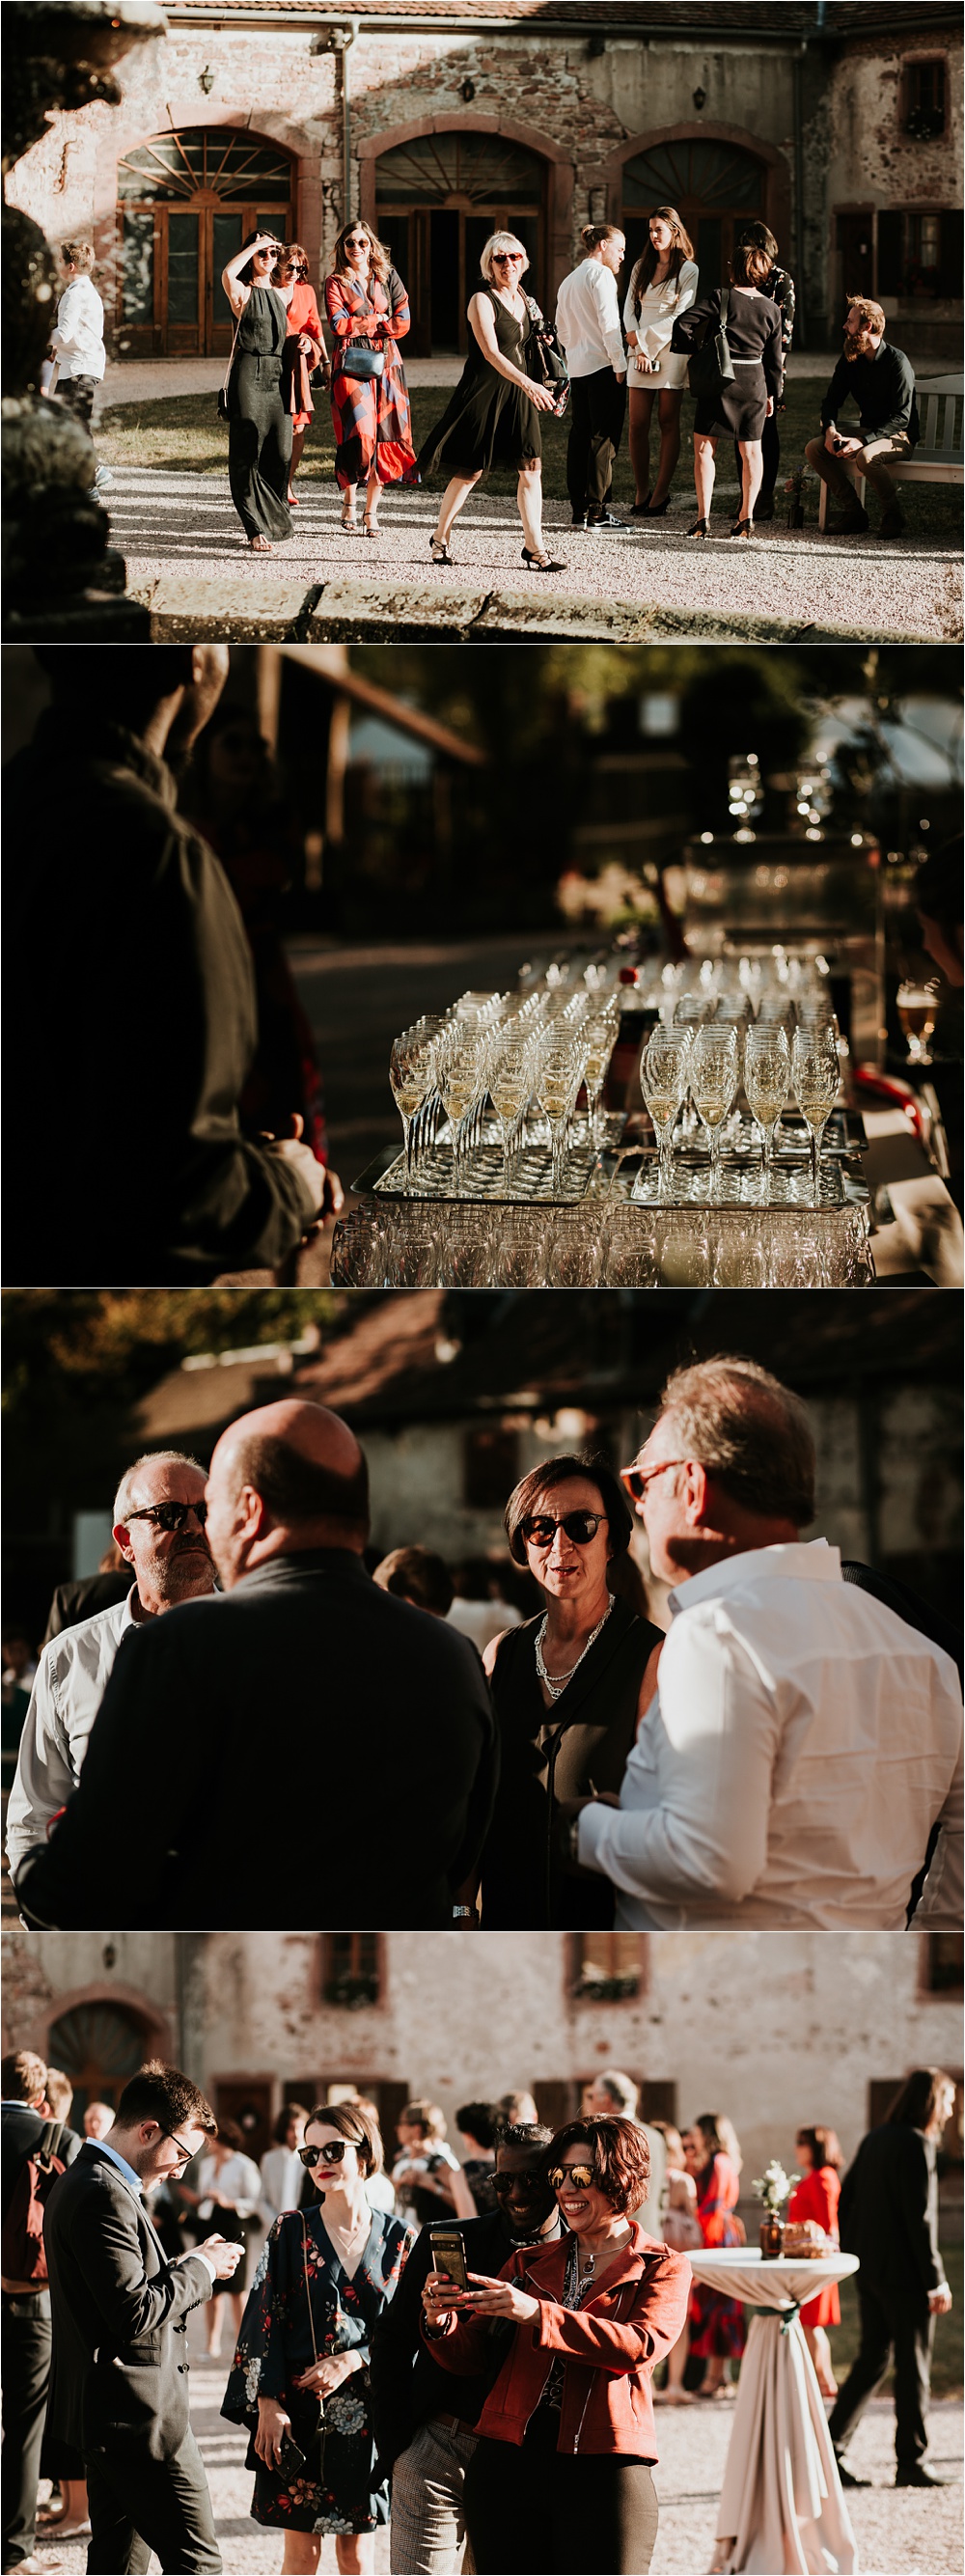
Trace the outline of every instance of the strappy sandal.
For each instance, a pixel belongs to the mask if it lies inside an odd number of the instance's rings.
[[[522,550],[522,559],[527,570],[548,573],[559,572],[567,568],[565,562],[551,558],[545,554],[541,557],[524,546]]]
[[[340,521],[341,530],[346,533],[356,533],[358,528],[358,521],[354,502],[346,495],[342,503]]]
[[[434,535],[430,539],[430,555],[433,565],[451,567],[454,560],[447,541]]]
[[[378,517],[374,517],[366,510],[363,520],[363,535],[369,539],[376,539],[381,533]]]
[[[271,543],[264,534],[258,533],[249,540],[249,551],[258,554],[266,554],[274,551]]]

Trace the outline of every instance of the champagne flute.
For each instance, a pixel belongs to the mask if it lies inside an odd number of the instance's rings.
[[[721,1131],[733,1104],[739,1081],[739,1053],[736,1029],[709,1022],[698,1028],[693,1037],[688,1067],[690,1092],[699,1116],[708,1133],[711,1168],[711,1197],[716,1196],[719,1186],[721,1142]]]
[[[532,1089],[531,1054],[528,1038],[512,1029],[497,1048],[490,1069],[489,1092],[499,1124],[503,1151],[502,1189],[509,1196],[511,1175],[510,1138]]]
[[[794,1034],[791,1063],[791,1074],[794,1093],[810,1133],[813,1204],[819,1206],[819,1156],[824,1130],[839,1089],[840,1073],[833,1033],[830,1029],[813,1031],[798,1026]]]
[[[462,1151],[464,1123],[475,1098],[477,1075],[477,1058],[471,1037],[462,1023],[454,1022],[447,1027],[438,1045],[438,1086],[444,1109],[450,1124],[452,1143],[452,1183],[454,1196],[461,1196],[465,1183],[464,1156]]]
[[[431,1041],[413,1031],[406,1031],[394,1041],[390,1054],[389,1077],[394,1099],[403,1123],[405,1168],[404,1190],[407,1194],[412,1188],[412,1122],[422,1105],[432,1084],[433,1066]]]
[[[610,1012],[596,1012],[585,1022],[583,1032],[587,1045],[587,1055],[585,1079],[592,1140],[597,1152],[602,1142],[603,1129],[601,1102],[617,1032],[617,1022]]]
[[[790,1051],[785,1031],[778,1026],[756,1024],[747,1031],[744,1058],[744,1090],[762,1140],[762,1162],[769,1196],[776,1128],[787,1101],[790,1078]]]
[[[564,1186],[565,1147],[566,1130],[573,1103],[575,1051],[572,1043],[557,1037],[555,1027],[541,1050],[535,1085],[537,1096],[550,1124],[552,1156],[552,1189],[555,1197],[562,1197]]]
[[[675,1026],[668,1028],[658,1023],[642,1052],[639,1071],[641,1090],[657,1136],[659,1155],[658,1191],[661,1196],[672,1187],[672,1140],[675,1123],[688,1086],[688,1067],[692,1044],[690,1028]]]

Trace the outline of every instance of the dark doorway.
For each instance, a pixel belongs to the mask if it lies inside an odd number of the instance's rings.
[[[430,322],[432,347],[435,352],[456,351],[459,345],[460,305],[459,252],[459,217],[457,211],[433,209],[430,214]]]
[[[836,224],[838,319],[843,326],[849,296],[857,295],[873,296],[875,291],[873,239],[873,218],[870,210],[838,214]]]

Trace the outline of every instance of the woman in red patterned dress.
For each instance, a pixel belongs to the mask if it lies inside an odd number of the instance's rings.
[[[713,2113],[699,2116],[683,2139],[688,2170],[693,2174],[697,2192],[697,2215],[706,2248],[735,2246],[746,2241],[742,2224],[734,2215],[739,2197],[741,2160],[740,2147],[731,2123],[722,2115]],[[726,2362],[741,2357],[747,2337],[742,2304],[695,2282],[690,2303],[690,2357],[704,2359],[708,2367],[699,2393],[702,2398],[718,2399],[726,2396]]]
[[[802,2177],[790,2196],[786,2217],[795,2224],[814,2220],[837,2242],[842,2153],[834,2130],[817,2125],[798,2132],[795,2151]],[[840,2308],[837,2285],[831,2282],[800,2310],[800,2321],[823,2397],[833,2397],[838,2393],[826,2327],[840,2323]]]
[[[316,298],[310,282],[307,255],[301,244],[286,244],[278,261],[277,282],[292,290],[288,311],[288,335],[283,349],[282,398],[292,418],[292,451],[289,473],[288,506],[298,506],[298,497],[292,488],[308,427],[314,412],[310,382],[312,372],[322,364],[329,382],[323,331]]]
[[[405,374],[395,346],[409,332],[411,320],[407,292],[384,247],[361,217],[343,228],[335,245],[332,270],[325,285],[326,311],[333,334],[331,403],[336,442],[336,474],[342,493],[341,526],[347,531],[356,529],[356,488],[363,482],[366,488],[363,530],[372,539],[378,534],[378,507],[382,485],[419,480],[411,437],[411,417]],[[345,370],[351,342],[361,342],[384,355],[383,373],[373,378],[355,377]]]

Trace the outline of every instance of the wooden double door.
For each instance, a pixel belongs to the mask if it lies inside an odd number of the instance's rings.
[[[276,233],[281,241],[293,237],[292,206],[230,206],[197,199],[187,205],[124,206],[120,212],[120,231],[118,336],[128,344],[125,355],[204,355],[231,350],[232,318],[221,282],[223,268],[255,227]]]

